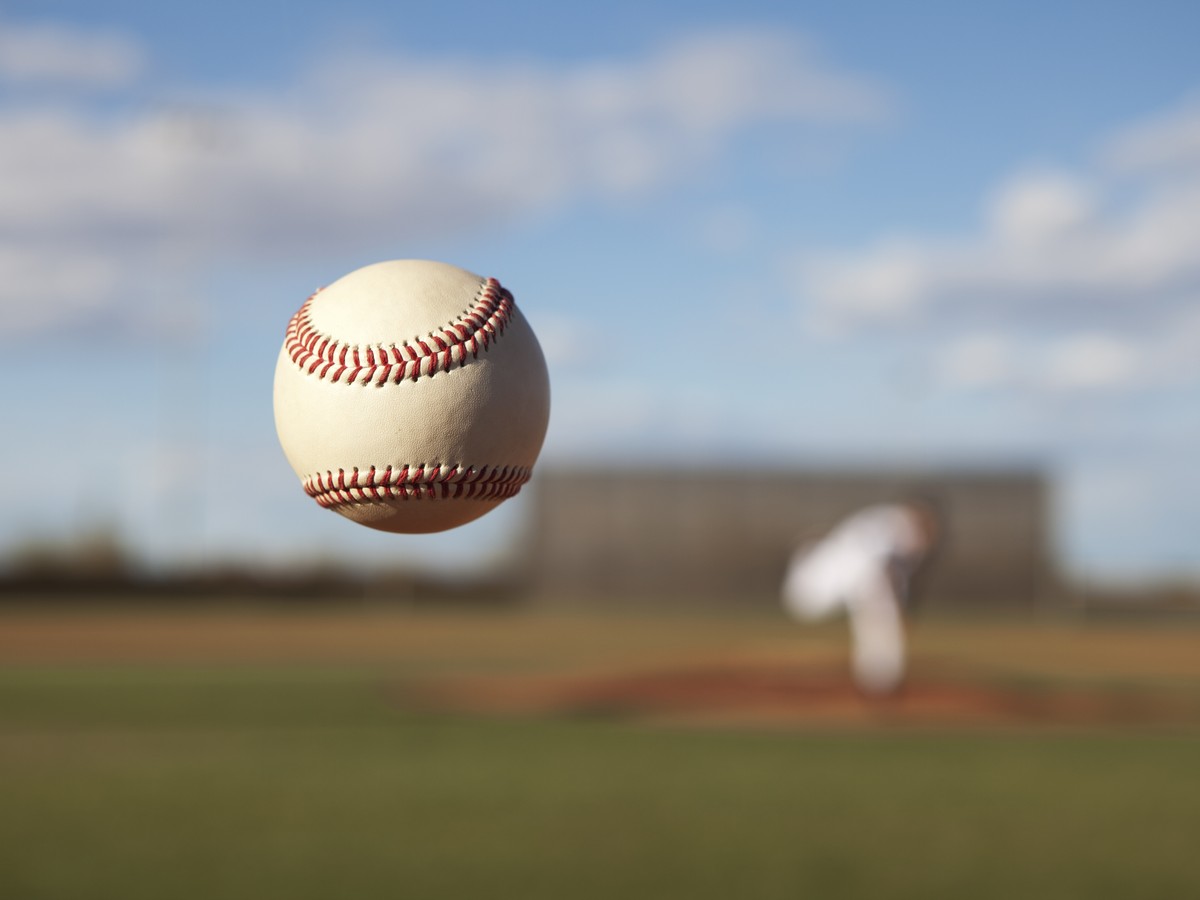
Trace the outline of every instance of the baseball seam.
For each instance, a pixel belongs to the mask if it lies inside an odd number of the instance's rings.
[[[311,322],[311,306],[323,288],[313,293],[290,320],[285,337],[285,350],[295,364],[307,374],[335,383],[383,386],[426,377],[464,365],[484,352],[502,335],[513,314],[515,306],[512,294],[492,277],[482,283],[474,305],[452,322],[420,337],[389,344],[379,343],[362,346],[346,342],[320,332]]]
[[[341,468],[304,476],[302,482],[305,492],[323,507],[328,508],[351,504],[393,501],[411,501],[449,499],[502,500],[515,496],[531,476],[531,469],[516,466],[482,467],[434,464],[379,467],[373,465],[364,471],[354,466],[349,473]]]

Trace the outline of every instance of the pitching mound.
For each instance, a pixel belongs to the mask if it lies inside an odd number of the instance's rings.
[[[461,678],[412,687],[405,692],[405,702],[428,709],[498,715],[593,716],[667,723],[725,726],[813,727],[880,726],[948,727],[1061,726],[1192,726],[1200,724],[1200,712],[1194,704],[1143,691],[967,683],[933,673],[916,673],[898,693],[883,697],[865,696],[843,672],[781,665],[714,664],[675,669],[592,676],[516,676]]]

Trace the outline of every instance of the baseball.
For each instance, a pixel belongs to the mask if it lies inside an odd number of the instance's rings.
[[[347,274],[307,299],[290,321],[276,367],[273,409],[279,440],[305,491],[320,505],[368,527],[396,533],[426,533],[446,530],[476,519],[519,492],[529,478],[545,437],[549,412],[549,381],[543,354],[533,332],[510,293],[497,282],[444,263],[418,260],[397,260],[370,265]]]

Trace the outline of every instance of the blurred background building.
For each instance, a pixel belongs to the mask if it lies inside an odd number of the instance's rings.
[[[543,473],[536,485],[533,540],[529,560],[531,581],[542,601],[556,604],[670,606],[702,605],[753,608],[776,607],[786,561],[802,541],[820,536],[844,517],[866,506],[920,494],[937,500],[945,520],[946,540],[922,587],[920,601],[935,609],[1001,609],[1030,611],[1062,601],[1050,538],[1050,487],[1045,476],[1036,470],[949,470],[932,473],[873,470],[828,471],[696,468],[681,471],[665,469],[632,470],[562,469]]]

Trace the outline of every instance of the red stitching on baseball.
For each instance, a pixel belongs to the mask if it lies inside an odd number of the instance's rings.
[[[323,288],[309,297],[288,323],[284,348],[294,363],[307,374],[338,383],[382,386],[387,383],[400,384],[407,376],[414,380],[468,364],[468,355],[474,359],[504,332],[515,310],[512,294],[491,277],[483,282],[473,308],[465,312],[456,320],[422,337],[416,336],[397,344],[373,344],[360,349],[318,331],[311,322],[311,305]]]
[[[397,469],[390,465],[381,471],[375,466],[369,466],[365,472],[354,466],[349,474],[343,469],[305,476],[302,481],[305,492],[325,509],[350,504],[418,500],[457,499],[502,500],[516,495],[531,476],[531,470],[524,467],[461,467],[457,465],[445,466],[436,463],[431,465],[403,466]]]

